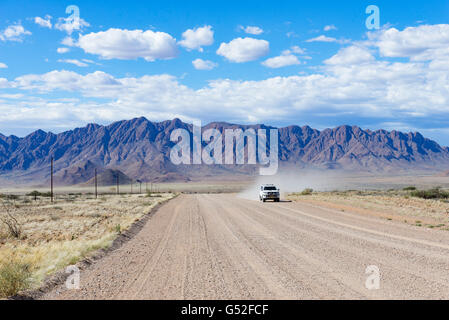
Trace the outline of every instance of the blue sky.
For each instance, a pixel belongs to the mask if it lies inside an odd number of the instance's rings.
[[[141,115],[156,121],[179,117],[186,121],[226,121],[242,123],[264,123],[274,125],[307,124],[319,129],[344,124],[358,125],[364,128],[412,131],[419,131],[445,145],[449,145],[449,49],[449,3],[445,1],[286,1],[280,3],[272,1],[80,1],[17,1],[2,0],[0,4],[0,133],[24,136],[37,128],[59,132],[91,122],[104,124]],[[380,30],[368,30],[364,23],[369,15],[364,11],[369,4],[380,8]],[[75,26],[66,11],[68,5],[77,5],[81,19]]]

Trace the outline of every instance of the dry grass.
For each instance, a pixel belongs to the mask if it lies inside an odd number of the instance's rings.
[[[19,278],[25,274],[25,269],[30,273],[25,282],[28,287],[37,287],[46,276],[67,266],[73,264],[86,257],[97,249],[108,247],[120,232],[128,229],[133,223],[141,218],[157,204],[174,196],[175,195],[166,193],[159,197],[147,197],[143,195],[103,195],[98,199],[84,195],[59,196],[58,200],[52,205],[47,198],[41,198],[36,201],[25,198],[21,198],[7,204],[9,213],[16,219],[22,229],[20,237],[12,237],[8,225],[0,222],[0,282],[2,269],[5,275],[15,275]],[[21,290],[25,288],[17,286]],[[15,264],[11,265],[12,260]]]
[[[15,294],[20,291],[28,288],[30,284],[31,278],[31,272],[29,264],[20,262],[14,259],[5,262],[0,265],[0,297],[7,297]]]
[[[288,199],[296,201],[302,201],[318,205],[321,205],[342,211],[347,210],[351,210],[359,213],[379,216],[387,219],[400,221],[419,226],[449,230],[449,201],[444,199],[424,199],[412,196],[413,190],[391,190],[387,191],[347,191],[317,192],[307,195],[302,195],[298,193],[289,194]]]

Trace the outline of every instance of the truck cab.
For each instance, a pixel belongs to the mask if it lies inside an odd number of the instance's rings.
[[[264,202],[267,200],[272,200],[275,202],[279,202],[280,200],[280,191],[275,185],[271,184],[265,184],[260,186],[259,199]]]

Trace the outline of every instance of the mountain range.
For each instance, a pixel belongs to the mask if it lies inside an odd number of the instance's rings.
[[[156,122],[141,117],[135,119],[119,121],[106,126],[93,124],[56,134],[38,130],[22,138],[0,134],[0,178],[11,179],[18,183],[45,183],[49,178],[51,157],[54,157],[55,182],[67,185],[85,183],[92,179],[95,167],[102,175],[105,171],[105,184],[110,183],[113,175],[119,172],[125,177],[155,182],[170,181],[188,181],[220,176],[244,177],[258,174],[257,165],[174,165],[170,160],[170,151],[174,144],[170,139],[171,130],[183,128],[191,132],[193,126],[178,119]],[[424,137],[419,133],[379,130],[373,131],[354,126],[345,125],[320,131],[307,126],[292,125],[287,127],[279,128],[279,157],[281,170],[289,167],[392,173],[414,170],[440,172],[449,169],[449,148]],[[274,127],[263,125],[240,125],[214,121],[202,129],[215,128],[222,132],[226,129],[269,129]]]

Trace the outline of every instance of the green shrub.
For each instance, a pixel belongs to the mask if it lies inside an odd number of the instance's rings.
[[[411,196],[426,199],[448,199],[449,197],[449,192],[443,191],[442,191],[440,187],[439,187],[427,190],[418,190],[411,192]]]
[[[38,191],[35,190],[31,192],[25,195],[29,196],[39,196],[41,193]]]
[[[301,195],[311,195],[313,193],[313,189],[309,188],[304,189],[301,193]]]
[[[0,266],[0,298],[5,298],[16,294],[30,287],[31,280],[31,275],[30,266],[26,264],[15,261],[9,261]]]
[[[43,193],[35,190],[25,195],[35,197],[41,196],[44,197],[51,197],[51,192],[45,192]]]
[[[409,186],[404,188],[403,187],[403,191],[414,191],[418,189],[414,186]]]

